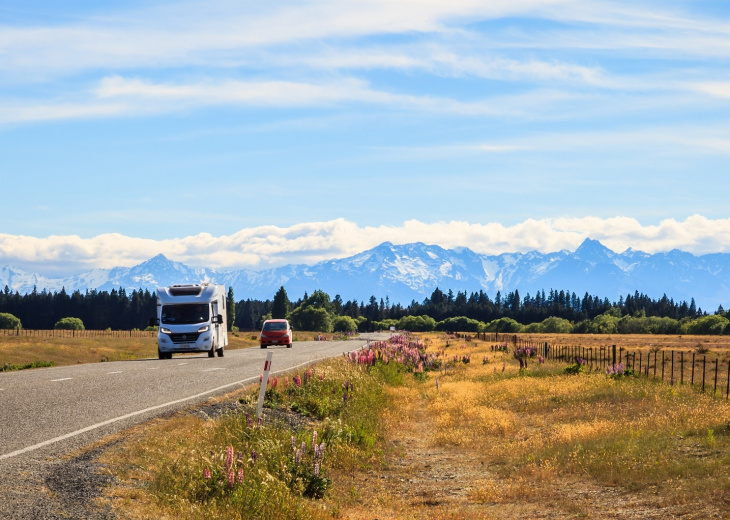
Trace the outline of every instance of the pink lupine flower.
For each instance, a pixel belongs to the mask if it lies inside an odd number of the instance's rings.
[[[316,430],[314,430],[312,434],[312,441],[313,445],[316,445],[317,443],[318,434]]]
[[[263,374],[260,374],[260,378],[258,379],[260,379],[260,383],[262,383],[263,379]]]
[[[204,470],[204,479],[209,480],[212,478],[210,469],[207,466]]]
[[[271,381],[270,380],[272,389],[274,389],[277,387],[278,383],[278,376],[274,376],[274,377]]]
[[[298,374],[294,376],[293,380],[294,384],[298,387],[301,387],[302,383],[302,381],[299,375],[300,374]]]
[[[319,453],[320,461],[324,456],[325,448],[325,444],[323,441],[319,446]]]
[[[301,445],[301,449],[302,453],[306,453],[306,442],[304,441],[302,441]]]
[[[287,375],[285,378],[285,388],[288,389],[289,387],[289,379]]]
[[[226,471],[228,471],[232,468],[233,464],[233,459],[234,451],[233,447],[229,445],[226,449],[225,459],[224,466]]]
[[[301,463],[301,458],[302,454],[301,450],[297,449],[295,453],[295,462],[296,466],[299,466]]]
[[[321,374],[319,375],[320,381],[323,381],[324,377],[324,374]]]
[[[235,483],[235,472],[231,469],[228,473],[228,484],[229,488],[233,488],[233,487]]]
[[[239,468],[237,473],[237,477],[236,479],[237,483],[242,484],[244,480],[244,472],[242,468]]]
[[[318,478],[320,473],[320,467],[319,463],[315,463],[314,466],[314,477]]]

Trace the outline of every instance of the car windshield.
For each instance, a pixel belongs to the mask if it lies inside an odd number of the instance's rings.
[[[268,331],[282,331],[287,329],[287,325],[286,322],[268,322],[264,324],[263,330]]]
[[[163,305],[161,315],[161,323],[166,324],[195,324],[209,321],[209,304],[176,304],[174,305]]]

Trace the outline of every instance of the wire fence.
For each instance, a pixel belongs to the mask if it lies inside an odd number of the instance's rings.
[[[703,393],[710,393],[715,396],[730,399],[730,352],[711,352],[704,350],[629,349],[615,345],[595,347],[585,347],[577,345],[551,345],[547,342],[535,343],[512,334],[486,333],[472,334],[459,334],[466,339],[473,338],[489,341],[516,349],[520,347],[531,347],[546,360],[575,364],[580,359],[588,372],[609,372],[619,366],[638,377],[652,378],[673,385],[689,385]]]

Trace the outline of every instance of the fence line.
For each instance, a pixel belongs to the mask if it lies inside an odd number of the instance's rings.
[[[692,388],[697,388],[703,393],[710,392],[714,395],[730,399],[730,353],[708,355],[702,352],[692,352],[691,363],[685,356],[686,351],[664,350],[652,350],[648,352],[637,349],[631,350],[616,345],[595,347],[585,347],[578,345],[551,345],[547,342],[536,343],[519,337],[514,334],[484,333],[474,333],[474,337],[484,341],[511,346],[515,349],[519,347],[533,347],[545,359],[572,364],[579,358],[583,359],[588,371],[605,371],[621,363],[638,377],[653,378],[674,385],[685,385],[687,380]],[[473,337],[468,334],[456,334],[466,339]]]
[[[155,337],[158,331],[122,330],[76,330],[54,329],[47,330],[35,329],[0,329],[0,336],[44,337],[53,337],[64,338],[77,337],[82,338],[105,337],[131,337],[135,338],[144,337]]]

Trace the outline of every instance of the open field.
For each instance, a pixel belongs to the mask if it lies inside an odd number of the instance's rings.
[[[334,360],[317,369],[329,386],[316,398],[325,401],[342,392],[341,378],[354,379],[359,402],[346,419],[325,420],[327,408],[310,401],[309,406],[326,411],[322,416],[302,412],[301,398],[285,397],[273,404],[272,416],[287,417],[285,424],[266,426],[284,429],[253,434],[244,425],[234,432],[235,415],[215,419],[186,416],[155,423],[134,433],[105,459],[108,470],[118,478],[118,485],[106,493],[120,518],[225,518],[339,518],[357,520],[443,519],[620,518],[730,518],[730,402],[724,398],[701,393],[696,389],[643,377],[611,378],[600,372],[564,374],[565,363],[529,361],[528,371],[521,371],[512,353],[494,352],[489,342],[448,339],[445,334],[420,334],[428,352],[450,362],[446,371],[419,373],[397,371],[394,364],[353,370],[346,360]],[[249,446],[254,438],[265,436],[268,451],[292,435],[306,439],[316,429],[327,443],[326,476],[332,483],[324,499],[312,500],[276,487],[281,507],[253,517],[243,495],[202,500],[189,490],[200,489],[205,465],[214,464],[226,445]],[[234,396],[250,406],[257,392],[254,387]],[[358,422],[375,418],[380,422],[354,437]],[[676,348],[692,348],[696,338],[687,338],[688,344],[675,343]],[[269,459],[270,472],[282,466]],[[374,400],[363,393],[384,394]]]
[[[20,366],[40,362],[51,363],[55,366],[64,366],[82,363],[89,363],[157,358],[157,337],[153,334],[142,334],[130,336],[114,334],[119,332],[123,334],[129,331],[82,331],[83,335],[72,336],[70,331],[57,331],[57,337],[51,336],[51,331],[25,331],[31,335],[10,335],[0,334],[0,367],[6,364]],[[236,333],[229,332],[229,349],[258,347],[258,331],[244,331]],[[294,341],[312,341],[318,332],[295,331]],[[332,334],[327,334],[328,339],[332,339]]]

